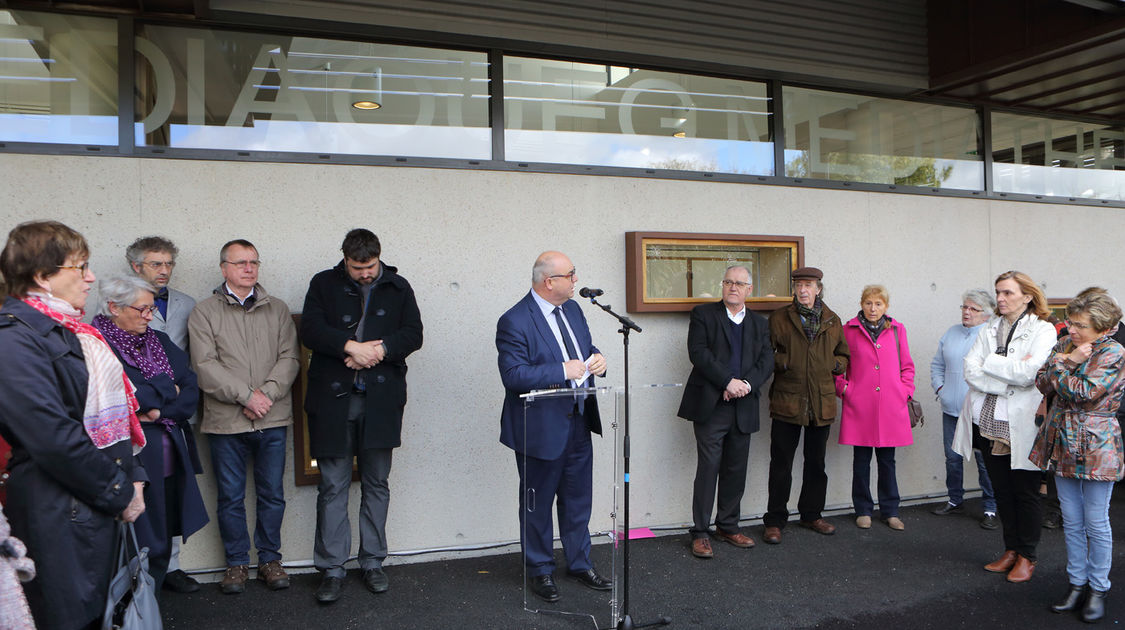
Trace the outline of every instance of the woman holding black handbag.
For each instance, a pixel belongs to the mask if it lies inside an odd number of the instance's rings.
[[[8,296],[0,311],[0,420],[0,432],[13,448],[6,510],[14,534],[24,542],[37,567],[37,577],[24,585],[35,623],[41,628],[62,629],[97,627],[103,614],[115,556],[119,520],[133,523],[144,510],[143,489],[147,476],[134,455],[145,445],[132,386],[99,331],[81,321],[94,274],[89,270],[89,246],[80,234],[61,223],[48,221],[23,223],[11,231],[0,259],[0,268]]]

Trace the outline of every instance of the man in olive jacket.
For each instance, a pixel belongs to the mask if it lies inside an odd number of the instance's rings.
[[[401,445],[401,426],[407,395],[405,358],[422,346],[423,327],[412,286],[391,267],[380,261],[381,245],[376,235],[367,229],[354,229],[346,235],[342,247],[344,258],[336,267],[318,273],[310,282],[303,309],[299,337],[313,353],[308,375],[308,392],[305,403],[310,439],[310,454],[317,459],[320,475],[313,563],[325,574],[315,597],[323,604],[338,600],[351,547],[348,501],[354,454],[358,461],[362,492],[359,519],[360,545],[358,559],[366,588],[375,593],[388,591],[388,580],[381,567],[388,552],[385,529],[389,499],[388,479],[392,460],[392,449]]]
[[[831,424],[837,415],[834,376],[845,372],[849,358],[849,351],[844,337],[840,318],[823,303],[821,297],[823,272],[810,266],[792,271],[794,303],[772,313],[769,322],[771,339],[774,349],[774,379],[770,390],[771,436],[771,458],[769,474],[767,511],[763,518],[765,526],[764,542],[778,544],[789,514],[787,505],[791,489],[793,458],[803,430],[804,434],[804,467],[802,488],[798,502],[799,524],[823,535],[833,535],[835,527],[822,518],[827,488],[827,478],[824,468],[825,451]]]

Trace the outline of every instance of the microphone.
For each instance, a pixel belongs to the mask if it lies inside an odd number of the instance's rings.
[[[594,298],[603,295],[604,291],[600,289],[593,289],[586,287],[582,287],[579,292],[580,297],[587,298]]]

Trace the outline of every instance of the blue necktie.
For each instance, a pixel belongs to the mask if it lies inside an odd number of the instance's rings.
[[[563,320],[561,307],[556,307],[553,312],[567,353],[567,359],[570,360],[578,359],[577,353],[573,345],[567,328]]]

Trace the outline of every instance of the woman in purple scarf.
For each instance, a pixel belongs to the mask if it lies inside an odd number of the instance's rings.
[[[137,411],[147,442],[139,457],[151,480],[144,493],[148,510],[135,524],[140,546],[149,548],[151,572],[159,594],[168,563],[172,536],[181,535],[186,543],[188,536],[204,526],[208,519],[195,478],[202,470],[189,420],[196,410],[199,392],[195,373],[190,369],[188,355],[172,342],[168,336],[148,327],[154,312],[154,289],[141,278],[119,276],[102,281],[99,286],[100,312],[91,322],[102,334],[122,364],[126,374],[136,388]]]

